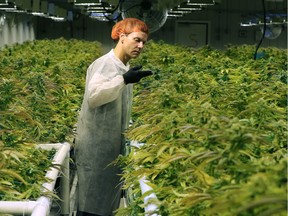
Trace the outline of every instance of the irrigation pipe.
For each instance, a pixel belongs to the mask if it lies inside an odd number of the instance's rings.
[[[63,171],[63,175],[61,179],[62,183],[60,184],[65,188],[61,190],[61,194],[60,196],[63,201],[61,204],[62,205],[61,212],[63,214],[69,214],[69,158],[70,144],[66,142],[65,143],[47,144],[39,144],[38,147],[44,149],[50,150],[54,148],[56,149],[56,153],[53,159],[52,163],[55,165],[60,165]],[[52,201],[50,197],[45,196],[41,196],[35,201],[0,201],[0,212],[8,214],[16,214],[36,216],[45,216],[49,215],[50,210]],[[43,192],[53,192],[55,185],[56,181],[59,176],[60,169],[53,167],[47,171],[45,177],[46,177],[52,180],[43,184]]]
[[[144,197],[144,204],[145,216],[159,216],[157,215],[159,214],[155,213],[158,209],[158,206],[156,204],[150,203],[149,202],[150,199],[157,199],[156,195],[152,191],[152,193]],[[154,190],[146,183],[150,183],[149,182],[145,177],[142,177],[139,181],[140,186],[142,195],[147,192]]]
[[[157,200],[157,197],[155,193],[151,192],[150,194],[144,197],[144,204],[145,216],[158,216],[158,214],[156,212],[158,211],[158,207],[156,204],[150,203],[150,200]],[[145,176],[138,180],[140,185],[142,195],[148,192],[149,191],[153,191],[153,189],[148,185],[149,183]],[[140,148],[144,145],[145,145],[144,143],[140,143],[136,141],[131,141],[130,144],[130,146]]]

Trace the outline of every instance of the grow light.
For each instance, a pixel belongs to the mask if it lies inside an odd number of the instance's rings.
[[[18,9],[11,10],[7,10],[4,12],[11,13],[27,13],[27,11],[20,9],[16,8]]]
[[[8,5],[8,0],[0,0],[0,6],[3,5]]]
[[[198,5],[195,6],[195,5],[190,6],[186,3],[182,3],[180,4],[169,11],[168,14],[169,16],[169,12],[171,16],[178,16],[176,15],[181,16],[180,13],[183,15],[184,14],[191,13],[193,11],[198,11],[202,10],[202,6]]]
[[[167,16],[170,17],[182,17],[183,15],[183,13],[181,12],[175,11],[171,11],[173,12],[168,12]]]
[[[183,11],[193,11],[202,10],[202,8],[200,7],[183,7],[177,6],[179,7],[175,10],[178,11],[176,10]]]
[[[103,13],[99,12],[101,13],[97,12],[91,12],[89,16],[90,18],[95,19],[101,21],[110,21],[107,19],[107,15],[108,16],[112,15],[109,13]]]
[[[101,10],[108,10],[112,9],[112,7],[110,4],[109,6],[105,7],[107,6],[88,6],[87,10],[98,10],[96,9]]]
[[[256,16],[246,21],[240,23],[240,26],[248,27],[251,26],[255,26],[272,25],[283,25],[283,24],[287,25],[287,14],[279,13],[270,13],[266,15],[265,21],[264,23],[264,18],[260,18],[259,19],[260,15],[254,15]]]
[[[64,17],[51,16],[47,17],[53,20],[53,21],[62,22],[66,20]]]
[[[31,14],[35,16],[45,17],[48,15],[42,12],[31,12]]]
[[[101,14],[101,13],[103,14],[108,11],[105,10],[103,9],[94,9],[96,10],[91,9],[86,11],[89,13],[94,13]]]
[[[74,0],[74,5],[77,6],[93,6],[91,5],[97,6],[101,6],[102,4],[101,0],[98,1],[100,2],[96,2],[92,0]]]
[[[4,6],[2,7],[1,5],[0,10],[10,11],[17,10],[17,7],[15,5],[11,6],[7,5],[8,6]]]
[[[254,26],[257,24],[250,22],[246,23],[242,23],[241,21],[240,26],[245,27]]]
[[[202,1],[197,0],[199,1],[191,0],[193,1],[188,0],[186,4],[189,6],[211,6],[215,5],[215,0],[210,0],[206,1],[200,0]]]
[[[273,25],[281,25],[286,24],[287,26],[287,23],[288,25],[287,20],[283,19],[282,21],[276,21],[270,20],[270,21],[265,23],[261,21],[257,21],[256,22],[254,21],[242,22],[241,21],[240,26],[246,27],[255,26],[259,26],[268,25],[266,26]]]

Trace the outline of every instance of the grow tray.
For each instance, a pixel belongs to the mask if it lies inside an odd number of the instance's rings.
[[[39,144],[38,147],[47,150],[51,150],[55,148],[56,152],[53,158],[52,164],[55,165],[60,166],[61,168],[53,167],[46,172],[45,178],[52,180],[43,184],[43,192],[53,192],[57,178],[61,176],[60,181],[60,193],[59,195],[61,199],[61,215],[69,215],[69,160],[70,144],[66,142],[63,143],[43,144]],[[0,213],[20,215],[43,216],[49,215],[50,210],[52,202],[51,197],[45,196],[41,196],[35,201],[30,200],[20,201],[0,201]]]

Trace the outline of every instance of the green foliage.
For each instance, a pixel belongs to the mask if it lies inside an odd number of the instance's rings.
[[[52,160],[51,160],[55,153],[55,150],[46,151],[35,147],[34,145],[28,144],[22,144],[21,146],[10,148],[12,147],[6,147],[2,144],[0,147],[1,154],[0,155],[1,164],[0,165],[0,200],[6,200],[11,201],[16,200],[37,199],[41,194],[42,196],[41,190],[42,191],[41,185],[49,180],[44,177],[47,171],[52,165]]]
[[[39,40],[27,42],[4,47],[0,52],[0,148],[1,152],[0,177],[0,200],[10,200],[33,199],[39,197],[41,190],[41,185],[49,180],[44,178],[46,172],[51,165],[51,151],[47,151],[36,149],[35,145],[39,143],[56,143],[66,141],[72,143],[73,132],[77,119],[84,92],[86,70],[88,66],[93,60],[101,55],[100,44],[93,42],[89,42],[77,40],[66,40],[62,38],[54,40]]]
[[[96,43],[73,40],[58,39],[53,41],[47,40],[29,42],[19,45],[4,48],[0,53],[0,71],[1,75],[0,84],[0,95],[3,95],[0,100],[1,112],[1,125],[4,125],[7,129],[6,133],[11,133],[15,136],[21,137],[27,142],[61,142],[69,139],[69,135],[71,135],[82,99],[83,95],[86,70],[89,64],[101,54],[100,45]]]
[[[141,176],[146,176],[158,198],[160,215],[228,215],[248,216],[253,215],[286,215],[287,190],[287,83],[286,79],[287,59],[286,51],[274,48],[265,48],[266,55],[261,59],[257,60],[253,59],[254,46],[229,46],[223,51],[215,50],[210,47],[204,47],[198,50],[162,43],[149,42],[145,48],[145,52],[132,64],[143,64],[145,68],[149,68],[156,72],[153,77],[146,78],[140,85],[135,85],[136,89],[133,105],[133,115],[134,125],[125,133],[128,139],[146,143],[141,149],[133,148],[127,158],[121,160],[124,165],[123,179],[126,183],[127,188],[135,188],[134,184]],[[135,198],[135,203],[141,203],[141,196]],[[140,193],[135,189],[134,193]]]

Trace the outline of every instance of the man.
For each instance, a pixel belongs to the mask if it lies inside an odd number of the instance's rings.
[[[141,66],[130,69],[129,60],[138,57],[146,42],[149,34],[147,25],[143,21],[133,18],[127,18],[115,24],[112,29],[111,37],[117,43],[114,49],[105,55],[95,60],[87,69],[86,81],[84,97],[77,126],[77,131],[75,151],[78,180],[78,207],[77,216],[99,215],[104,216],[112,215],[114,210],[119,207],[121,193],[120,176],[121,171],[119,167],[111,164],[119,155],[124,147],[125,140],[123,136],[123,131],[127,129],[130,118],[132,94],[132,83],[136,83],[146,76],[152,75],[152,71],[140,71]]]

